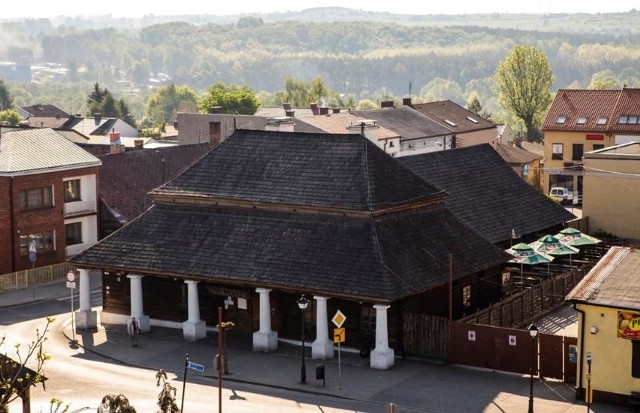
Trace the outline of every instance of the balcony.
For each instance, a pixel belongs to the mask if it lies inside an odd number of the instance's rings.
[[[92,246],[95,243],[84,243],[80,244],[76,244],[68,246],[65,249],[65,258],[69,258],[76,255],[81,252]]]
[[[96,199],[90,200],[71,202],[64,203],[64,216],[67,217],[89,213],[93,213],[97,212],[96,207]]]

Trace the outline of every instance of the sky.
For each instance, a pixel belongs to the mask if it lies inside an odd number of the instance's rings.
[[[238,0],[232,1],[210,0],[161,0],[152,2],[136,0],[112,0],[105,2],[78,0],[53,1],[49,0],[32,0],[27,3],[11,2],[10,6],[3,8],[0,18],[33,18],[65,16],[86,16],[109,15],[113,17],[141,17],[148,14],[161,15],[205,14],[228,15],[298,11],[308,8],[321,7],[343,7],[367,11],[425,15],[432,14],[515,13],[595,13],[626,12],[640,6],[637,0],[619,0],[607,1],[585,0],[539,0],[535,1],[493,0],[456,0],[434,1],[404,0],[400,1],[376,0],[325,0],[321,1],[311,0]]]

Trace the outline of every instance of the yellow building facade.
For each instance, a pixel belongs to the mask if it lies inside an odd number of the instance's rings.
[[[599,262],[568,295],[566,299],[573,304],[579,314],[578,353],[578,370],[577,391],[586,401],[611,403],[627,406],[632,402],[640,399],[640,291],[637,287],[637,281],[640,276],[640,251],[624,247],[612,247]]]

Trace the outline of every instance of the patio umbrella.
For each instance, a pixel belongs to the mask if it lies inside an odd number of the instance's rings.
[[[571,255],[579,253],[579,249],[573,246],[562,243],[559,238],[551,235],[546,235],[534,242],[529,244],[535,250],[552,256],[556,256],[569,255],[570,263],[571,266]]]
[[[505,251],[515,257],[508,262],[519,263],[521,267],[521,284],[523,281],[523,264],[532,265],[547,263],[553,261],[553,257],[542,252],[535,251],[529,244],[523,243],[518,243]]]
[[[559,232],[556,236],[560,242],[566,245],[573,246],[577,246],[594,245],[599,243],[603,241],[596,238],[583,233],[576,229],[569,227]]]

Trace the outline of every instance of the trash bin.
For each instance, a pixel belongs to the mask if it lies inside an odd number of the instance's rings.
[[[325,384],[325,366],[322,364],[318,364],[320,365],[316,365],[316,379],[318,380],[322,380],[323,382],[323,387]]]

